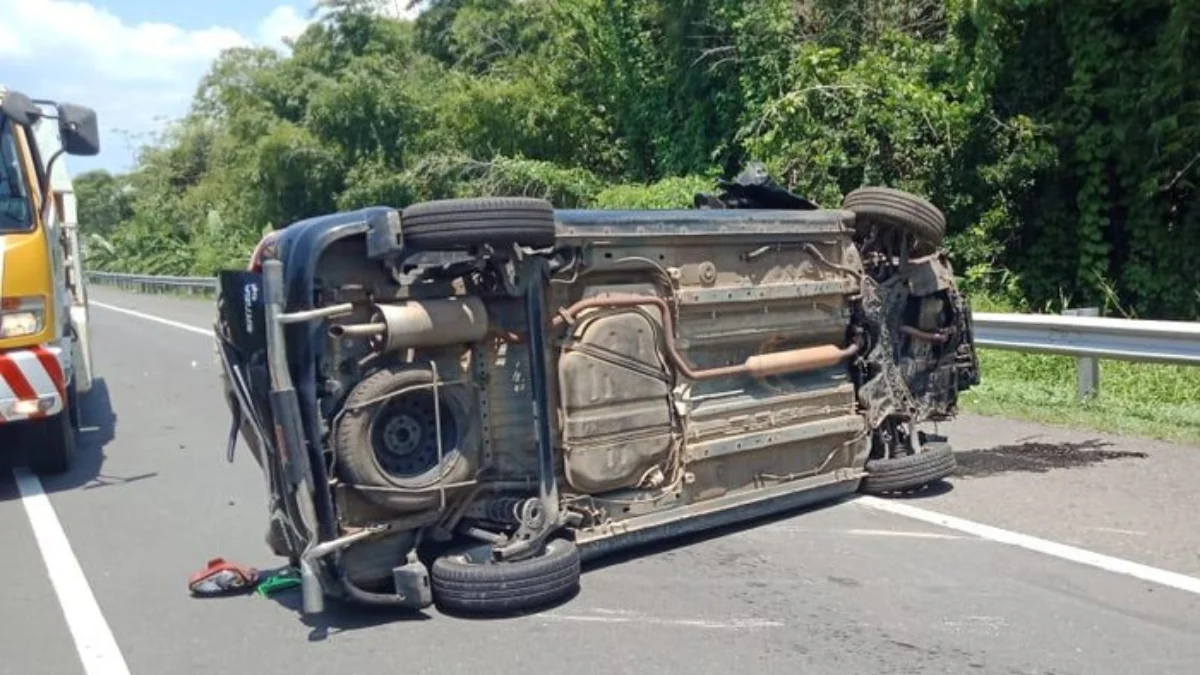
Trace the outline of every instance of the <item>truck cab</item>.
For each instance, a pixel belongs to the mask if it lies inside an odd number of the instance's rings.
[[[69,470],[74,453],[78,423],[78,395],[90,389],[92,380],[86,290],[80,261],[73,190],[61,155],[91,156],[99,152],[97,120],[93,110],[75,104],[32,100],[24,94],[0,87],[0,439],[0,452],[13,450],[10,438],[18,438],[17,449],[24,449],[32,469],[42,473],[57,473]]]

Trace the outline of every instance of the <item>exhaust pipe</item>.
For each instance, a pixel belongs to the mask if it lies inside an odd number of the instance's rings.
[[[300,555],[300,569],[303,609],[305,614],[314,615],[324,611],[324,596],[315,565],[315,561],[356,542],[378,533],[380,529],[369,529],[311,546]]]
[[[329,335],[334,338],[354,336],[368,338],[372,347],[385,353],[411,348],[434,347],[477,342],[485,338],[490,327],[486,306],[478,296],[463,296],[453,298],[426,300],[412,300],[400,303],[375,305],[370,322],[361,324],[338,324],[330,327]]]
[[[858,351],[858,344],[851,344],[843,349],[833,345],[823,345],[807,348],[751,356],[742,364],[746,372],[757,377],[764,377],[799,372],[806,372],[831,367],[838,364]]]

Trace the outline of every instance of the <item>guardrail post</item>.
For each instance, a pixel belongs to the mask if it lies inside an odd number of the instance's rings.
[[[1100,367],[1099,360],[1093,357],[1077,357],[1077,400],[1084,401],[1095,398],[1099,394],[1100,378]],[[1100,308],[1086,308],[1068,309],[1063,311],[1063,316],[1100,317]]]

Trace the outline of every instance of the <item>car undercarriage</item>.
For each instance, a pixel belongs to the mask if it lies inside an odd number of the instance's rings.
[[[979,382],[968,301],[957,289],[943,241],[946,220],[934,206],[920,197],[888,188],[861,187],[835,209],[823,209],[775,185],[761,172],[749,171],[682,210],[557,210],[541,199],[502,197],[424,202],[403,209],[374,207],[300,221],[272,234],[257,250],[250,269],[221,272],[217,337],[232,420],[229,457],[240,437],[249,447],[271,486],[269,546],[301,569],[306,612],[320,612],[326,596],[419,609],[435,603],[447,611],[510,612],[552,603],[578,588],[582,561],[617,550],[855,493],[906,493],[944,479],[956,468],[947,440],[917,427],[954,417],[958,393]]]

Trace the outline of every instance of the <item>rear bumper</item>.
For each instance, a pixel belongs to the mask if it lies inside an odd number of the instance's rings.
[[[66,393],[66,367],[64,350],[56,346],[49,346],[5,351],[0,351],[0,424],[47,417],[63,411]]]

